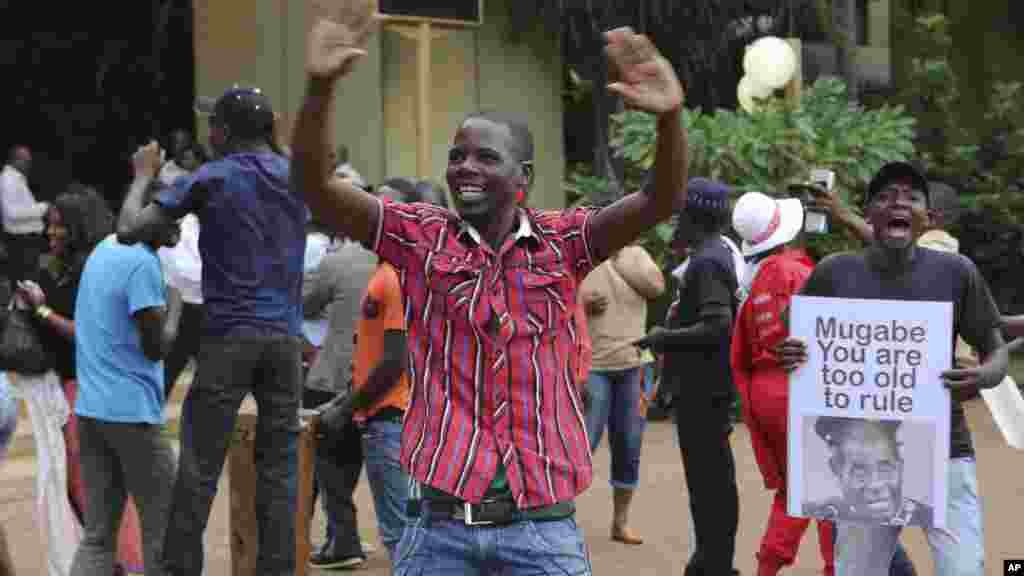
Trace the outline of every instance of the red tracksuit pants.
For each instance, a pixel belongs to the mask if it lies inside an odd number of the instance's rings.
[[[765,532],[762,538],[758,555],[758,576],[775,576],[784,567],[794,563],[801,539],[812,519],[792,517],[786,514],[787,496],[784,484],[776,492]],[[756,422],[757,432],[763,440],[764,447],[772,453],[780,471],[784,474],[787,469],[787,430],[788,402],[786,396],[774,394],[758,394],[755,386],[754,397],[751,407]],[[834,576],[833,523],[819,520],[817,526],[820,552],[824,565],[823,573],[827,576]]]

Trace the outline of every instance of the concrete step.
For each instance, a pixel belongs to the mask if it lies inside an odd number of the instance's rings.
[[[32,427],[25,401],[18,400],[18,418],[14,436],[8,449],[8,460],[15,460],[34,459],[36,450]],[[180,376],[165,407],[165,415],[168,423],[172,423],[171,430],[177,431],[177,422],[180,415],[182,403],[193,377],[193,364],[189,364]]]

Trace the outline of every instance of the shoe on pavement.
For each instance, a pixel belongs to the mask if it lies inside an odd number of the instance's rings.
[[[365,563],[366,558],[361,555],[349,555],[345,556],[335,555],[328,553],[316,553],[311,556],[308,563],[312,568],[323,569],[353,569],[358,567]]]

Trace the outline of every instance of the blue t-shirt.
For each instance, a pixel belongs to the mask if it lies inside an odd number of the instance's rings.
[[[176,180],[173,186],[160,192],[154,200],[176,219],[190,212],[195,213],[200,221],[199,249],[202,262],[202,286],[205,314],[205,333],[215,336],[277,334],[300,335],[302,322],[301,289],[307,225],[309,213],[301,197],[289,191],[289,161],[272,152],[234,154],[204,165],[197,171]]]
[[[80,281],[74,316],[78,393],[75,406],[75,414],[104,421],[163,424],[164,378],[162,362],[149,360],[143,353],[141,334],[133,315],[142,309],[166,306],[163,277],[159,257],[145,244],[123,245],[112,235],[101,242],[87,259]]]

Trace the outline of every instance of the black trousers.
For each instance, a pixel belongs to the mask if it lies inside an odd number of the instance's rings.
[[[268,334],[256,336],[204,337],[200,345],[197,376],[184,401],[181,417],[181,449],[177,476],[163,546],[164,569],[171,576],[194,576],[202,573],[204,554],[203,537],[229,446],[233,441],[236,416],[245,396],[251,392],[259,408],[255,435],[254,458],[257,473],[255,499],[255,510],[258,529],[256,572],[262,576],[285,576],[295,574],[295,522],[298,439],[301,430],[298,416],[301,398],[301,341],[298,337]]]
[[[40,257],[46,250],[48,243],[46,237],[41,234],[23,234],[15,235],[3,233],[7,251],[7,268],[6,273],[13,285],[19,280],[37,280],[40,266]]]
[[[364,457],[360,431],[354,422],[350,422],[340,434],[327,434],[317,439],[313,505],[319,496],[322,500],[327,521],[324,553],[333,557],[364,556],[359,534],[357,509],[353,498],[364,463]],[[330,401],[335,397],[335,393],[305,388],[303,394],[303,407],[310,409]]]
[[[730,415],[733,404],[728,398],[681,398],[677,396],[674,404],[678,437],[689,495],[690,510],[696,535],[694,550],[685,571],[686,576],[728,576],[732,574],[739,514],[739,503],[735,462],[729,439],[732,429]]]
[[[202,335],[203,305],[184,303],[179,324],[177,336],[168,355],[164,360],[165,384],[164,383],[165,398],[170,398],[176,380],[192,358],[198,358],[199,352],[199,344]],[[198,366],[195,372],[198,373]]]

